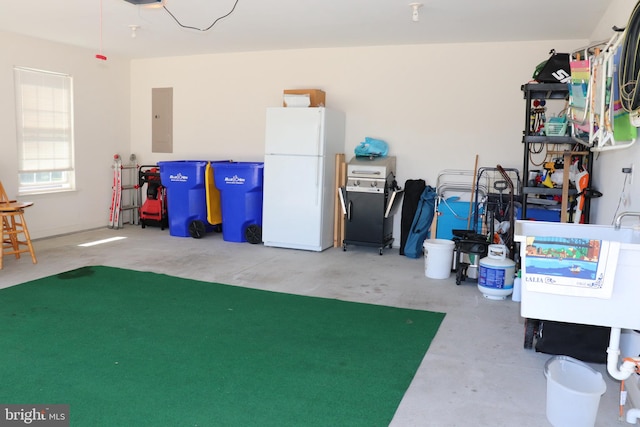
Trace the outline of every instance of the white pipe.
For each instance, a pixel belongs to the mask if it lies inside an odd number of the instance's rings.
[[[626,422],[630,424],[636,424],[636,422],[640,417],[640,409],[636,408],[632,408],[634,409],[629,409],[626,414]]]
[[[615,145],[600,146],[596,146],[591,148],[591,151],[596,152],[609,151],[629,148],[630,147],[635,144],[636,140],[635,137],[634,139],[630,141],[623,144],[616,143]]]
[[[607,349],[607,370],[614,379],[622,381],[630,377],[635,371],[635,363],[631,361],[624,361],[622,365],[618,369],[618,361],[620,353],[619,344],[620,344],[621,328],[617,328],[611,327],[609,346]]]

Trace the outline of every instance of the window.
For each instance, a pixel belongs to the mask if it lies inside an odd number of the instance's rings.
[[[72,78],[68,75],[19,67],[14,67],[16,102],[19,187],[19,194],[32,194],[71,190],[75,189],[73,134]]]

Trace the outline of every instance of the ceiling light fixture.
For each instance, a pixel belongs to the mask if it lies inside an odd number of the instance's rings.
[[[160,7],[164,4],[164,0],[124,0],[132,4],[137,5],[143,5],[147,6]]]
[[[138,25],[129,25],[129,27],[131,30],[131,38],[136,38],[137,34],[137,30],[141,27]]]
[[[161,0],[159,1],[155,1],[145,4],[144,4],[141,6],[147,9],[157,9],[164,8],[166,4],[167,0]],[[129,0],[125,0],[127,1]]]
[[[415,3],[410,3],[409,5],[412,9],[412,21],[414,22],[418,22],[419,20],[419,9],[424,5],[421,3],[413,2]]]

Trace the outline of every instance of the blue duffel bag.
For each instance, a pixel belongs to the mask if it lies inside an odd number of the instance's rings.
[[[410,258],[420,258],[423,253],[423,245],[425,240],[428,236],[435,212],[435,205],[437,194],[436,189],[430,186],[426,186],[420,197],[414,218],[405,244],[404,255]]]

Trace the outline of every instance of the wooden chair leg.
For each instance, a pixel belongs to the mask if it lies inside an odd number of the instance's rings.
[[[3,264],[4,253],[6,248],[13,248],[14,246],[11,237],[12,236],[9,232],[11,228],[11,224],[8,216],[4,215],[2,217],[2,245],[0,249],[0,269],[2,268]]]
[[[13,254],[18,260],[21,253],[29,252],[35,265],[37,261],[29,233],[24,218],[23,211],[18,211],[3,215],[3,227],[2,250],[2,254],[0,254],[0,270],[2,267],[2,259],[5,254],[9,255]],[[23,236],[23,241],[18,237],[21,233]]]
[[[30,236],[24,217],[23,213],[21,211],[20,215],[21,221],[22,232],[24,236],[27,247],[32,259],[33,264],[37,264],[37,261],[34,249],[31,240]]]
[[[5,233],[4,235],[5,228],[7,225],[7,218],[4,216],[2,216],[2,238],[0,244],[1,244],[0,249],[0,269],[3,269],[4,248],[5,244],[4,239]]]
[[[18,232],[16,224],[16,216],[17,215],[13,214],[8,218],[9,226],[7,230],[9,241],[8,241],[13,249],[10,253],[14,254],[16,259],[20,259],[19,241],[17,236]]]

